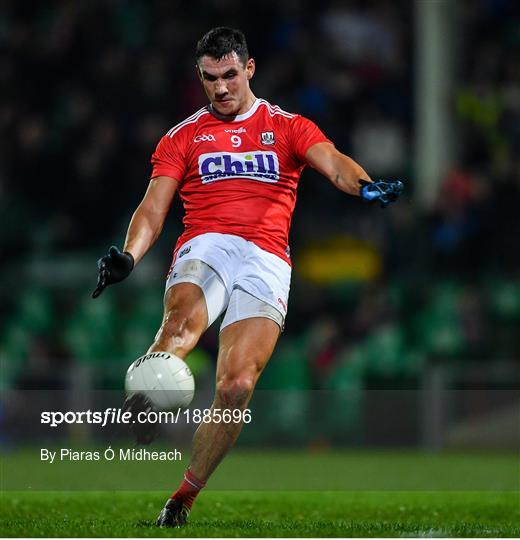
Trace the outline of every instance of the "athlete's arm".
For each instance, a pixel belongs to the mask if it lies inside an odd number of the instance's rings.
[[[158,176],[151,180],[145,195],[142,201],[134,213],[131,220],[122,253],[116,246],[110,247],[107,254],[98,260],[98,279],[96,288],[92,294],[92,298],[97,298],[107,286],[122,281],[129,276],[137,262],[141,259],[154,243],[162,230],[166,216],[168,212],[178,185],[178,181],[166,176]]]
[[[352,195],[357,195],[367,202],[379,202],[382,208],[397,200],[404,187],[402,182],[398,180],[382,180],[372,181],[363,168],[352,159],[338,151],[331,143],[321,142],[313,145],[308,149],[305,156],[307,163],[329,179],[337,188]]]
[[[141,259],[153,245],[161,233],[165,220],[172,203],[178,184],[178,182],[172,178],[165,176],[160,176],[152,178],[143,199],[135,211],[129,225],[123,250],[129,253],[134,257],[135,264]]]
[[[326,177],[339,189],[349,194],[359,196],[360,194],[360,185],[359,180],[372,181],[364,169],[352,159],[338,151],[331,143],[325,142],[320,142],[311,146],[306,152],[305,157],[308,164]]]

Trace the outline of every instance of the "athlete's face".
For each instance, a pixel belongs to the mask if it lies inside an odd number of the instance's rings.
[[[225,56],[219,60],[206,55],[201,57],[197,65],[197,70],[207,96],[215,110],[222,115],[232,116],[246,112],[251,106],[255,98],[249,87],[249,82],[255,72],[255,64],[253,59],[249,59],[245,66],[234,51],[232,54]]]

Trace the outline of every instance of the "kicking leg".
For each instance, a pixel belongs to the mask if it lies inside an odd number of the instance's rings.
[[[207,327],[208,323],[208,317],[205,298],[202,290],[199,286],[192,283],[183,282],[174,285],[168,289],[165,295],[163,320],[160,328],[152,344],[147,352],[162,351],[168,352],[184,359],[196,345],[200,337]]]
[[[165,351],[184,359],[195,346],[208,324],[208,318],[205,298],[202,289],[193,283],[183,282],[170,286],[165,295],[163,320],[160,328],[156,335],[153,343],[147,352]],[[130,425],[138,444],[150,444],[159,434],[159,424],[135,422]],[[149,413],[152,409],[152,405],[149,399],[142,394],[138,393],[128,397],[123,406],[123,410],[131,412],[133,417],[141,413]]]

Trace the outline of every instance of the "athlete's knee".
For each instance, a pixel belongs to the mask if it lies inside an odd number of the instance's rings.
[[[255,387],[257,378],[254,374],[248,373],[244,373],[231,376],[225,374],[217,379],[216,392],[217,401],[221,404],[223,408],[245,408],[250,399]]]

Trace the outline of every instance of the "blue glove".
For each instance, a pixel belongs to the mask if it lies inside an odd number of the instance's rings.
[[[398,180],[393,180],[385,181],[381,180],[370,182],[361,179],[359,180],[360,188],[360,195],[363,200],[370,202],[379,201],[382,208],[386,207],[389,204],[396,201],[403,190],[404,186],[402,182]]]

